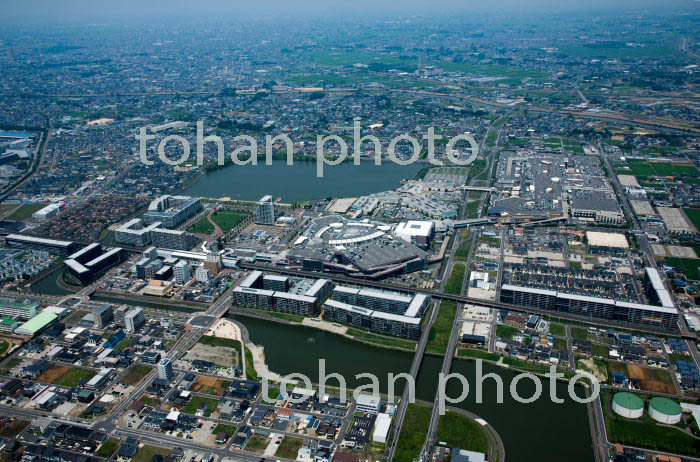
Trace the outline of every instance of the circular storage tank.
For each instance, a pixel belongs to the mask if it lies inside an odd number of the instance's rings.
[[[656,397],[650,400],[648,410],[651,417],[660,423],[669,424],[675,424],[680,421],[682,412],[681,406],[676,402],[664,397]]]
[[[644,408],[644,403],[642,399],[636,395],[626,392],[619,392],[614,395],[612,407],[613,411],[619,415],[628,418],[634,418],[634,419],[642,417]]]

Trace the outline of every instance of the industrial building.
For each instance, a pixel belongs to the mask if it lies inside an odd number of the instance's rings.
[[[614,412],[621,416],[634,419],[642,417],[644,409],[644,401],[636,395],[628,392],[619,392],[614,395],[613,399],[612,408]]]
[[[64,262],[67,276],[68,275],[78,283],[84,285],[88,284],[101,276],[105,273],[112,267],[122,262],[126,256],[124,249],[117,247],[104,251],[100,243],[93,243],[70,255]]]
[[[42,312],[33,317],[28,321],[16,328],[14,332],[15,334],[33,337],[35,336],[47,328],[59,318],[55,313],[48,311],[42,311]]]
[[[33,213],[32,216],[35,220],[43,221],[53,217],[59,213],[62,207],[62,205],[58,203],[52,203],[41,209]]]
[[[649,415],[655,420],[663,424],[670,425],[676,424],[681,421],[682,410],[681,406],[676,402],[670,399],[663,397],[654,397],[649,401],[648,408]]]
[[[605,298],[572,294],[536,288],[515,286],[505,283],[501,288],[500,301],[505,303],[568,313],[595,318],[607,319],[640,325],[650,325],[674,330],[678,330],[678,313],[677,308],[648,305],[638,303],[624,302]]]
[[[16,234],[10,234],[5,237],[5,241],[8,247],[28,249],[35,249],[58,253],[62,255],[66,255],[75,252],[79,246],[79,245],[71,241],[59,240]]]
[[[193,216],[202,210],[201,200],[198,198],[192,198],[188,196],[179,196],[163,195],[150,203],[147,212],[143,215],[144,220],[148,225],[159,222],[166,228],[174,228]]]
[[[274,225],[275,223],[275,213],[274,202],[272,196],[267,195],[258,200],[258,206],[256,210],[255,219],[255,223],[259,224]]]

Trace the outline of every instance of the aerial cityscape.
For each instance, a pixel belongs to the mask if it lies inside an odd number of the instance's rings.
[[[7,0],[0,21],[0,462],[562,462],[700,462],[700,1],[495,1],[300,2],[203,0],[197,4],[156,0],[111,2]]]

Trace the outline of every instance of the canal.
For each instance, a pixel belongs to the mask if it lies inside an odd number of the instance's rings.
[[[419,164],[401,166],[385,160],[379,167],[372,162],[364,162],[356,166],[349,161],[335,166],[324,166],[324,175],[321,179],[316,176],[316,161],[297,161],[289,167],[284,160],[274,160],[271,166],[265,165],[263,160],[256,166],[249,165],[243,166],[229,165],[219,169],[205,173],[195,182],[183,190],[182,194],[215,198],[228,197],[235,200],[245,200],[254,201],[267,194],[282,198],[283,202],[291,203],[330,197],[354,197],[394,189],[400,186],[400,180],[413,178],[426,164]]]
[[[541,398],[530,404],[522,404],[511,398],[508,389],[515,372],[484,363],[484,373],[495,372],[503,378],[505,392],[503,404],[496,403],[496,390],[492,380],[485,380],[483,404],[477,404],[474,399],[473,386],[468,398],[458,406],[474,413],[488,421],[499,433],[506,448],[507,460],[511,462],[547,461],[588,462],[593,459],[592,445],[586,406],[569,400],[565,383],[557,383],[557,396],[567,399],[563,404],[555,404],[549,400],[549,384],[545,381]],[[343,375],[350,387],[369,384],[368,379],[355,379],[355,374],[372,373],[379,378],[382,390],[386,392],[386,378],[389,373],[408,372],[412,359],[412,354],[378,348],[352,341],[344,337],[302,326],[288,325],[260,319],[231,315],[247,327],[252,342],[264,347],[266,360],[271,370],[280,374],[303,373],[318,383],[318,358],[325,358],[327,373],[337,372]],[[433,401],[437,387],[437,380],[442,361],[442,357],[426,356],[416,386],[416,398]],[[451,370],[465,376],[471,385],[475,383],[475,362],[456,359]],[[523,397],[531,397],[535,387],[527,378],[518,384],[518,390]],[[456,381],[451,381],[447,396],[458,396],[460,384]]]

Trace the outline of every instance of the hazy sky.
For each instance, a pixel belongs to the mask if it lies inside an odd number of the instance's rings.
[[[58,22],[80,22],[88,20],[135,17],[212,16],[234,15],[260,13],[339,14],[386,14],[469,11],[498,10],[505,12],[537,14],[538,12],[571,9],[582,11],[596,11],[613,8],[617,10],[662,7],[666,9],[673,6],[700,9],[700,3],[696,0],[592,0],[246,0],[58,0],[2,0],[0,4],[2,9],[2,21],[54,20]]]

